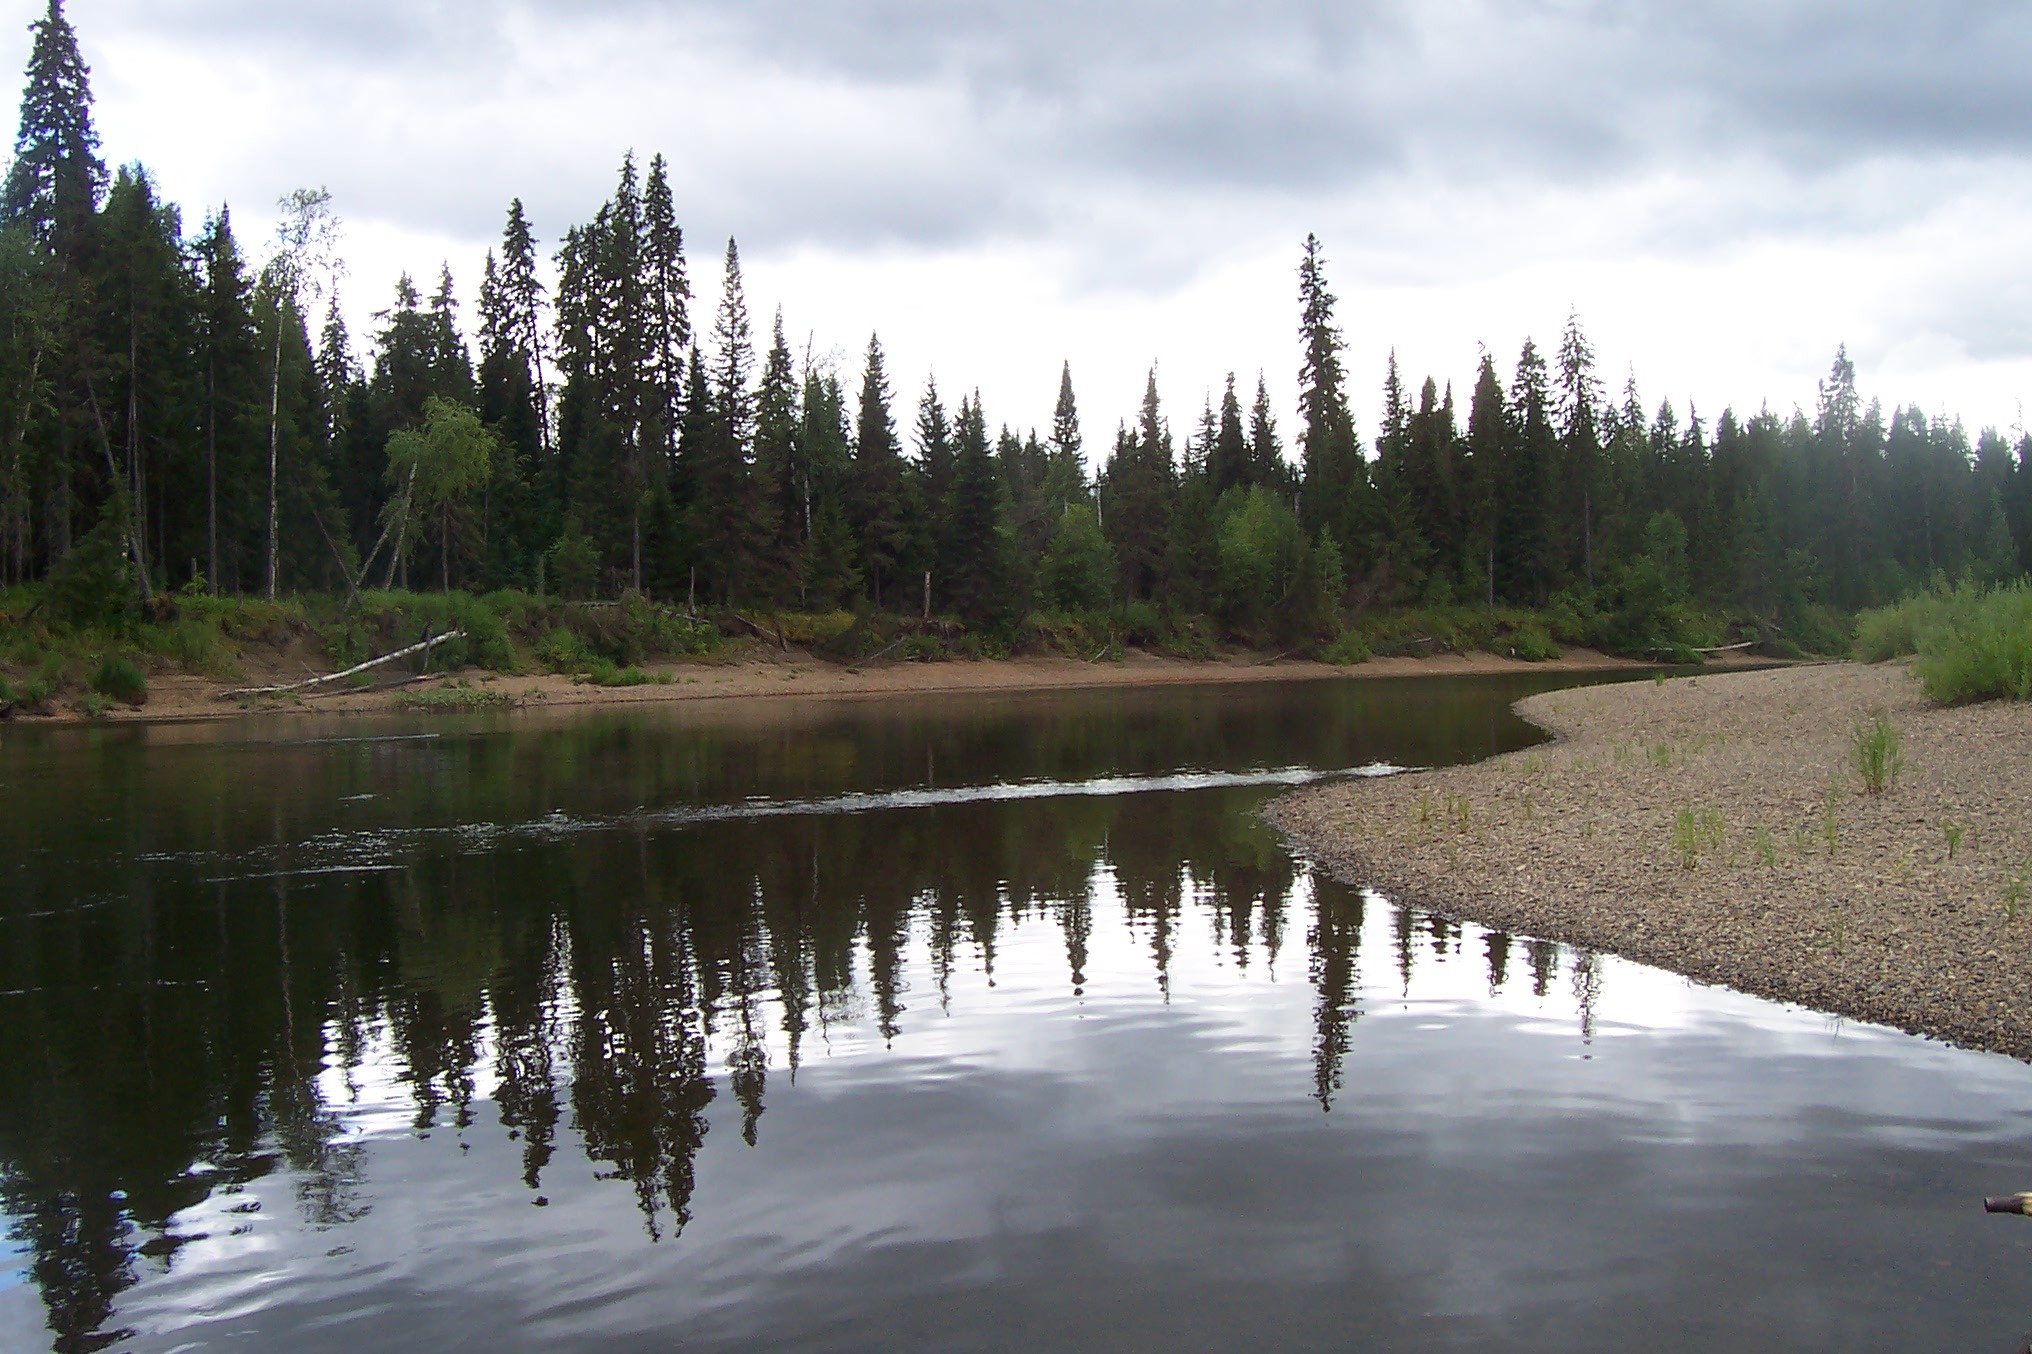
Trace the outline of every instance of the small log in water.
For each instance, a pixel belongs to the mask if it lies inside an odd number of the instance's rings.
[[[2022,1192],[2016,1194],[2004,1196],[1984,1197],[1984,1207],[1986,1212],[2032,1216],[2032,1192]]]
[[[453,639],[464,638],[464,630],[454,630],[441,635],[430,637],[418,643],[338,672],[314,677],[301,682],[263,687],[232,689],[220,693],[220,699],[234,699],[253,696],[290,693],[341,680],[372,668],[421,652],[426,653],[436,645]]]

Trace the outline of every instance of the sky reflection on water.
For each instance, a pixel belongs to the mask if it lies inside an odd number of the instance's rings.
[[[297,1352],[428,1347],[754,1349],[1885,1349],[1999,1346],[2032,1323],[2032,1236],[1979,1210],[1980,1195],[2032,1184],[2032,1078],[2026,1067],[1687,983],[1661,972],[1429,917],[1310,873],[1254,816],[1263,768],[1458,759],[1529,737],[1492,716],[1521,691],[1473,684],[1447,703],[1337,709],[1337,686],[1233,701],[1054,701],[1057,741],[1003,738],[1011,712],[960,713],[902,730],[877,712],[788,731],[580,726],[278,751],[118,751],[86,764],[107,794],[127,784],[148,813],[109,854],[84,830],[54,851],[109,899],[89,909],[47,895],[60,869],[16,866],[30,887],[1,909],[0,1195],[19,1253],[0,1257],[0,1348],[119,1348],[287,1347]],[[1117,794],[1013,798],[924,794],[927,747],[954,776],[1203,776]],[[692,806],[903,794],[863,811],[688,816],[629,795],[681,765],[719,768],[689,780]],[[271,800],[266,844],[234,813],[205,827],[161,792],[226,758],[249,801]],[[546,802],[581,829],[477,836],[393,829],[542,821]],[[0,766],[0,791],[42,774],[34,752]],[[222,876],[218,861],[259,856],[280,868]],[[309,874],[337,840],[353,871]],[[1209,755],[1209,709],[1232,740]]]

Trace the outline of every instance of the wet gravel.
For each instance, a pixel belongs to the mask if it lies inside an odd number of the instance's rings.
[[[1949,709],[1928,707],[1906,666],[1838,664],[1596,687],[1531,696],[1516,707],[1558,741],[1475,765],[1304,789],[1275,800],[1267,816],[1336,876],[1433,911],[1625,957],[1772,998],[2032,1060],[2032,706],[1999,702]],[[1882,713],[1900,732],[1904,768],[1884,794],[1869,795],[1851,759],[1856,721]]]

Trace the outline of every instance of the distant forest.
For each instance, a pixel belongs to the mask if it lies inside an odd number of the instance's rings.
[[[292,193],[266,253],[242,246],[222,205],[192,233],[138,163],[109,172],[94,129],[88,69],[58,0],[34,30],[15,153],[0,196],[0,586],[38,583],[93,538],[124,555],[136,591],[351,592],[363,588],[517,589],[578,598],[625,593],[713,606],[929,611],[989,629],[1027,614],[1138,604],[1217,619],[1236,633],[1332,632],[1337,617],[1368,606],[1564,606],[1606,614],[1643,589],[1808,636],[1845,630],[1844,614],[1945,575],[1997,582],[2032,566],[2032,443],[1863,399],[1847,354],[1837,352],[1813,412],[1696,415],[1605,388],[1576,318],[1549,355],[1527,340],[1506,381],[1487,354],[1466,393],[1384,372],[1379,435],[1366,447],[1352,419],[1344,348],[1320,242],[1308,236],[1298,266],[1301,397],[1286,440],[1259,375],[1252,396],[1232,378],[1177,437],[1152,383],[1135,418],[1089,449],[1067,368],[1049,430],[996,426],[976,395],[928,388],[900,406],[873,336],[857,376],[796,359],[780,316],[757,334],[730,239],[715,306],[698,306],[665,158],[623,160],[611,199],[556,244],[553,271],[518,199],[476,288],[476,349],[463,338],[453,278],[399,279],[366,344],[346,331],[336,293],[336,219],[323,192]]]

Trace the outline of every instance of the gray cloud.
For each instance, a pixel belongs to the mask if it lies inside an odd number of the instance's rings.
[[[712,51],[732,63],[855,87],[960,90],[969,122],[946,130],[975,155],[1028,174],[1076,175],[1098,186],[1310,190],[1407,173],[1592,179],[1695,158],[1770,157],[1794,168],[1823,170],[1882,155],[2024,152],[2032,145],[2032,97],[2020,75],[2032,47],[2032,9],[1970,0],[1930,5],[1803,0],[1643,6],[1576,0],[1510,4],[1425,0],[1355,6],[1301,0],[1081,3],[1070,0],[866,0],[756,0],[752,3],[529,0],[489,7],[391,2],[275,4],[220,0],[164,8],[128,3],[108,14],[170,42],[266,48],[319,69],[422,72],[435,81],[481,79],[523,27]],[[912,213],[942,235],[952,224]]]

